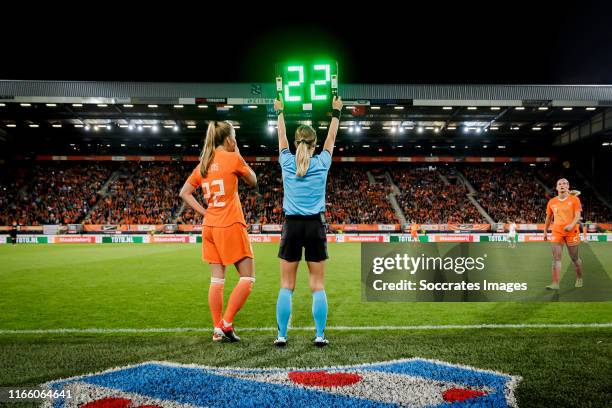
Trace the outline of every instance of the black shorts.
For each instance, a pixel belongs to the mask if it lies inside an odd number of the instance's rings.
[[[317,214],[310,216],[298,216],[286,215],[282,231],[278,257],[289,262],[296,262],[302,260],[302,248],[305,248],[305,260],[309,262],[319,262],[328,259],[327,246],[326,229],[322,215]]]

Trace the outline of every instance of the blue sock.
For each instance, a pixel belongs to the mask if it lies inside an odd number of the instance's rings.
[[[286,288],[281,288],[279,291],[276,308],[276,314],[278,329],[278,337],[287,337],[287,332],[288,324],[291,313],[292,303],[292,295],[293,291]]]
[[[316,337],[323,337],[326,325],[328,308],[327,300],[325,290],[320,290],[322,291],[313,292],[312,314],[315,322],[316,332]]]

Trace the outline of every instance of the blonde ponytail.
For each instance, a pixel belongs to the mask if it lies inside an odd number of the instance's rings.
[[[296,147],[296,175],[299,177],[304,177],[308,170],[312,152],[316,144],[316,133],[312,127],[304,125],[300,125],[296,131],[295,141]]]
[[[204,179],[207,175],[208,169],[214,158],[215,152],[215,148],[223,144],[226,138],[230,136],[233,130],[232,125],[227,122],[221,122],[211,121],[207,130],[203,148],[200,157],[200,172]]]

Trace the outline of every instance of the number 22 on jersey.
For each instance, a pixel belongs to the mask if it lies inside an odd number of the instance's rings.
[[[224,207],[226,203],[222,199],[225,194],[224,188],[224,184],[222,179],[215,179],[210,183],[206,182],[202,183],[202,187],[204,190],[204,196],[207,202],[208,202],[212,194],[213,199],[211,205],[214,207]],[[213,191],[213,188],[218,185],[218,189],[215,191]]]

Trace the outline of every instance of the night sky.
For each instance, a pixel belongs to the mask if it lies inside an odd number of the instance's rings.
[[[272,9],[248,11],[237,16],[230,12],[207,10],[166,12],[162,9],[140,15],[124,14],[117,10],[108,10],[95,18],[72,19],[67,25],[48,20],[30,21],[23,27],[29,34],[25,36],[16,35],[3,43],[0,79],[109,80],[191,82],[267,82],[273,79],[275,62],[293,58],[328,56],[339,61],[341,81],[345,83],[477,83],[612,84],[612,16],[610,2],[576,2],[571,8],[555,2],[542,6],[533,1],[504,3],[490,2],[471,6],[464,2],[454,7],[438,2],[427,8],[381,8],[374,10],[348,2],[341,3],[343,9],[331,17],[322,12],[315,13],[306,11],[299,17],[274,18]]]

